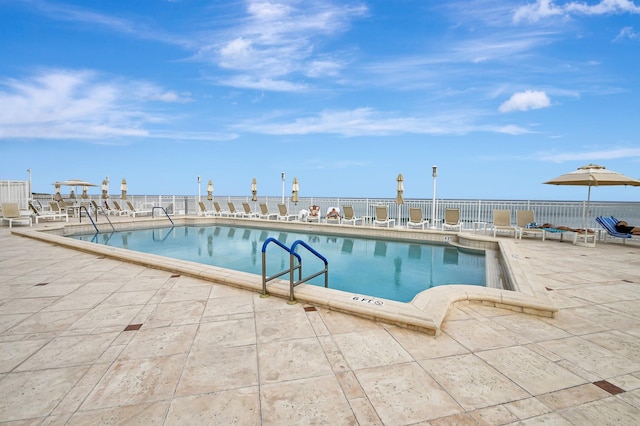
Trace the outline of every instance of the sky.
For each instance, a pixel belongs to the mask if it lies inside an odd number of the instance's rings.
[[[113,192],[126,177],[130,194],[195,195],[212,179],[215,195],[250,195],[251,180],[256,177],[259,196],[280,196],[283,186],[288,196],[294,176],[300,181],[300,197],[395,197],[397,175],[403,173],[405,198],[432,198],[433,190],[432,165],[438,165],[437,198],[454,199],[585,200],[586,188],[546,185],[542,183],[591,162],[638,179],[640,175],[640,0],[461,0],[435,1],[413,0],[134,0],[0,0],[0,180],[28,180],[30,175],[34,192],[54,193],[53,182],[78,178],[99,184],[109,175]],[[639,187],[604,187],[591,190],[592,201],[640,201]]]

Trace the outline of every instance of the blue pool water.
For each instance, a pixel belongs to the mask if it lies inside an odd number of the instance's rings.
[[[72,236],[77,239],[221,267],[262,275],[262,245],[267,238],[275,238],[289,247],[296,240],[304,241],[328,260],[329,268],[329,287],[349,292],[404,302],[410,302],[416,294],[431,287],[449,284],[466,284],[484,286],[486,282],[485,256],[483,252],[469,251],[446,245],[402,242],[317,234],[274,231],[246,227],[216,226],[203,227],[193,226],[116,232],[109,234],[81,235]],[[275,244],[269,244],[266,251],[267,265],[267,275],[271,276],[289,267],[289,254]],[[303,248],[296,250],[303,258],[303,276],[308,276],[323,269],[324,263]],[[309,283],[324,286],[324,277],[319,276]],[[288,275],[280,278],[288,279]]]

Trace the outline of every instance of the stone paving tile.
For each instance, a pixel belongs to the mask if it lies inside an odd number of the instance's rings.
[[[416,424],[533,425],[636,424],[640,414],[640,284],[640,245],[600,244],[594,249],[574,246],[568,243],[499,239],[531,262],[531,271],[542,280],[560,309],[555,318],[541,318],[474,303],[459,303],[448,311],[441,334],[436,337],[322,308],[305,312],[306,304],[288,305],[285,300],[169,273],[11,235],[5,227],[0,230],[0,421],[14,425],[173,424],[338,424],[397,425]],[[592,383],[605,379],[621,391],[615,396]],[[124,331],[125,326],[140,324],[139,330]]]

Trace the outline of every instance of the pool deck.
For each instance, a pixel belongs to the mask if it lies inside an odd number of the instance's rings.
[[[262,298],[257,293],[117,260],[11,234],[6,227],[0,228],[0,421],[13,425],[178,424],[297,425],[301,424],[354,425],[467,425],[537,424],[572,425],[638,425],[640,407],[640,243],[598,243],[595,248],[577,246],[568,241],[499,237],[500,242],[545,286],[558,311],[553,319],[475,303],[457,303],[445,316],[440,334],[435,336],[302,303],[291,305],[279,297]]]

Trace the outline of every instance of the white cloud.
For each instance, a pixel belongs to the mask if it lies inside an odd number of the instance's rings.
[[[558,152],[546,152],[538,154],[538,158],[543,161],[548,161],[558,163],[569,161],[581,161],[596,162],[602,160],[627,159],[631,159],[635,158],[640,160],[640,148],[614,148],[602,150],[579,152],[570,152],[566,153]]]
[[[512,95],[510,99],[506,101],[499,107],[499,111],[504,113],[514,111],[526,111],[532,109],[539,109],[548,107],[551,105],[549,97],[542,91],[534,91],[528,90],[523,92],[519,92]]]
[[[615,38],[613,41],[615,42],[619,41],[623,39],[629,39],[631,40],[640,39],[640,33],[633,31],[635,30],[631,27],[624,27]]]
[[[536,0],[536,2],[517,8],[513,16],[513,21],[517,23],[523,21],[536,22],[542,19],[553,16],[568,16],[580,14],[585,15],[597,15],[620,14],[627,13],[636,14],[640,13],[640,6],[636,5],[634,1],[630,0],[602,0],[598,3],[592,5],[581,2],[570,2],[559,5],[555,4],[554,0]]]
[[[183,98],[173,92],[163,90],[154,85],[144,82],[107,80],[92,71],[54,70],[47,70],[27,79],[6,79],[0,82],[0,139],[15,138],[72,139],[96,139],[127,136],[136,137],[148,136],[149,132],[143,126],[148,123],[162,121],[163,118],[145,111],[144,103],[150,101],[176,102]]]

